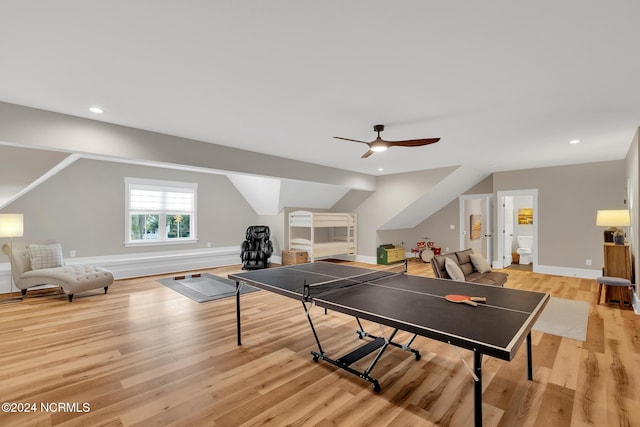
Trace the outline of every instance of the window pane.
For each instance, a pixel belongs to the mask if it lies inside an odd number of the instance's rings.
[[[182,238],[188,238],[191,236],[190,229],[190,215],[186,214],[180,214],[176,215],[167,215],[166,220],[167,239]]]
[[[159,221],[159,214],[131,214],[131,240],[157,240],[159,237],[158,233]]]

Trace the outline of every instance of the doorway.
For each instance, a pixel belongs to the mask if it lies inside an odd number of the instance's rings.
[[[493,260],[493,194],[479,194],[475,195],[464,195],[459,197],[460,205],[460,245],[459,250],[470,248],[476,253],[480,254],[492,264]]]
[[[529,190],[498,191],[497,228],[499,235],[495,268],[505,268],[514,263],[513,254],[517,254],[519,236],[524,236],[523,241],[531,236],[531,256],[520,259],[520,255],[515,255],[519,258],[517,262],[519,266],[530,265],[530,270],[535,271],[538,263],[538,216],[537,189]]]

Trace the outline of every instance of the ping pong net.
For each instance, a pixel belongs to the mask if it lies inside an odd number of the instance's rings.
[[[401,275],[407,272],[407,268],[406,263],[402,263],[383,269],[375,270],[371,270],[367,272],[344,278],[333,279],[328,281],[311,284],[304,284],[303,293],[304,300],[309,300],[318,297],[338,292],[345,289],[364,284],[373,284],[381,281],[385,279]]]

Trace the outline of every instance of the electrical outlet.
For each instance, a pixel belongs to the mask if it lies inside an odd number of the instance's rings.
[[[210,248],[211,248],[212,244],[211,242],[207,242],[207,247]]]
[[[455,225],[454,224],[450,224],[450,229],[453,230],[455,229]]]
[[[592,260],[590,259],[586,259],[586,266],[591,266],[592,264]]]
[[[74,250],[70,250],[69,255],[71,257],[75,257],[76,255],[76,251]]]
[[[445,248],[445,252],[449,253],[447,252],[449,252],[449,248],[447,247]]]

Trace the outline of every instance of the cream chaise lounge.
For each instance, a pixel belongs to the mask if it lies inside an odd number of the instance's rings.
[[[62,254],[62,249],[59,244],[47,245],[30,244],[27,248],[13,248],[11,260],[14,283],[21,291],[24,296],[29,288],[42,285],[53,285],[61,287],[71,303],[75,293],[101,288],[103,288],[106,295],[109,286],[114,282],[113,274],[109,271],[100,267],[81,265],[71,265],[65,266]]]

